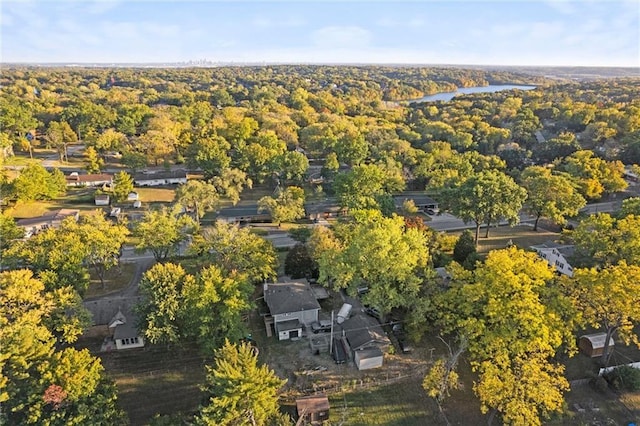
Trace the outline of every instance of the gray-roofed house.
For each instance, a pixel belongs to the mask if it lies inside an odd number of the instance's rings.
[[[263,289],[265,302],[273,319],[274,328],[279,340],[284,340],[301,337],[303,328],[318,320],[318,315],[320,306],[309,284],[304,282],[289,282],[287,283],[265,283]]]
[[[113,330],[113,339],[118,350],[144,347],[144,337],[139,332],[135,324],[133,315],[128,311],[126,316],[120,308],[109,323],[109,329]]]
[[[368,349],[378,348],[384,352],[391,344],[391,342],[384,332],[379,323],[374,323],[367,317],[361,314],[356,314],[341,324],[350,347],[353,352]]]
[[[258,208],[257,204],[251,204],[249,205],[241,205],[230,207],[220,209],[217,214],[218,219],[228,223],[239,223],[237,224],[256,222],[263,222],[270,221],[272,216],[267,212],[258,212]]]
[[[403,207],[403,203],[406,201],[412,200],[417,209],[421,211],[425,212],[430,209],[434,210],[438,210],[438,202],[431,198],[425,195],[419,195],[406,194],[393,196],[394,202],[396,209],[400,209]]]
[[[573,277],[573,269],[568,260],[575,252],[575,245],[560,244],[552,241],[548,241],[539,245],[530,246],[530,248],[536,251],[541,258],[545,259],[550,266],[555,268],[558,273]]]
[[[347,209],[340,206],[338,204],[335,200],[318,201],[314,201],[305,203],[304,207],[306,215],[309,220],[320,220],[330,218],[334,218],[346,215]]]
[[[68,217],[73,217],[77,221],[79,218],[79,210],[73,209],[58,209],[44,214],[40,217],[20,219],[16,221],[16,225],[23,228],[25,232],[24,237],[28,238],[36,234],[41,231],[51,228],[58,228],[64,219]]]

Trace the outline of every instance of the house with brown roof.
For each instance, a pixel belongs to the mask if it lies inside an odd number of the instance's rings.
[[[112,185],[113,181],[113,175],[104,173],[100,174],[79,174],[75,172],[66,177],[67,186],[85,187],[102,187],[106,185],[108,186]]]
[[[296,399],[296,406],[299,422],[302,421],[306,424],[310,424],[314,425],[321,424],[329,419],[329,414],[330,404],[328,398],[325,394],[319,394],[317,395],[307,396]]]

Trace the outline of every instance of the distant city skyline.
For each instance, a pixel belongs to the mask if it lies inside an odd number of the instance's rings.
[[[4,0],[0,3],[1,63],[173,63],[204,60],[214,63],[336,63],[502,65],[525,66],[589,66],[640,67],[640,4],[639,0],[583,1],[546,0],[526,1],[412,1],[402,2],[380,1],[220,1],[18,0]]]

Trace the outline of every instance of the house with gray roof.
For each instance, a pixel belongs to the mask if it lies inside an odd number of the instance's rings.
[[[264,299],[273,320],[273,325],[279,340],[284,340],[301,337],[303,328],[308,326],[312,323],[318,321],[318,314],[320,310],[320,306],[308,282],[288,282],[286,283],[265,283],[263,289]]]
[[[575,253],[575,245],[562,244],[551,241],[548,241],[539,245],[530,246],[531,249],[535,250],[542,259],[546,260],[551,267],[555,268],[558,273],[572,277],[573,275],[573,269],[569,262],[569,258]]]
[[[357,351],[377,348],[385,352],[387,348],[391,345],[391,341],[386,335],[379,323],[373,321],[372,319],[361,314],[357,314],[342,323],[343,331],[352,351]]]

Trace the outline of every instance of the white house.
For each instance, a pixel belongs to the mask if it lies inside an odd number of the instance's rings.
[[[108,206],[110,203],[110,196],[106,194],[99,194],[95,195],[95,205],[98,206]]]
[[[303,328],[308,326],[312,323],[318,321],[318,314],[320,306],[313,291],[308,283],[302,282],[293,282],[289,283],[265,283],[263,289],[265,301],[273,318],[274,328],[279,340],[285,340],[293,338],[301,337]]]
[[[187,173],[183,170],[174,170],[176,171],[149,172],[137,174],[133,176],[134,184],[137,186],[157,186],[177,184],[183,184],[187,182]]]
[[[574,254],[575,248],[573,245],[565,245],[549,241],[542,244],[534,246],[530,246],[530,248],[536,251],[540,257],[546,260],[549,265],[555,268],[557,272],[572,277],[573,275],[573,269],[568,260],[569,257]]]
[[[106,185],[108,186],[112,185],[113,181],[113,175],[104,173],[102,174],[87,174],[81,175],[76,172],[72,172],[66,179],[67,186],[74,186],[81,187],[85,186],[92,187],[102,187]]]
[[[109,323],[109,328],[113,330],[113,339],[115,342],[117,350],[144,347],[144,337],[138,333],[138,331],[134,324],[132,315],[128,314],[132,321],[127,321],[127,317],[123,314],[121,310],[119,309],[115,316],[111,320]]]

